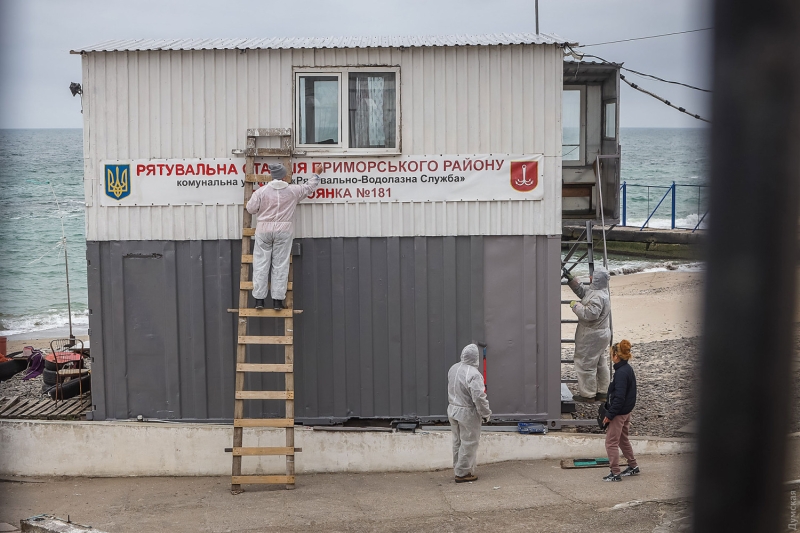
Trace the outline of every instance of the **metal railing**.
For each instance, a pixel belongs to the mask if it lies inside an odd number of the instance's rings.
[[[671,196],[671,210],[670,214],[671,222],[671,229],[686,229],[695,232],[703,222],[708,214],[707,208],[694,227],[680,227],[676,225],[676,209],[678,192],[678,188],[695,189],[697,202],[697,213],[699,217],[701,206],[701,192],[709,186],[703,185],[696,185],[676,184],[674,181],[671,186],[655,185],[629,184],[624,181],[620,188],[621,194],[621,226],[627,226],[627,194],[629,186],[630,187],[647,189],[647,211],[648,215],[644,223],[641,227],[640,231],[645,228],[668,196]],[[650,209],[651,201],[651,189],[665,191],[652,210]]]

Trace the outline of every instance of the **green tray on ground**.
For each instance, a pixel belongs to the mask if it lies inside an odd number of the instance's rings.
[[[588,468],[609,467],[609,460],[605,457],[601,457],[599,458],[566,459],[561,460],[561,465],[562,469]],[[620,466],[622,467],[627,466],[627,463],[621,461]]]

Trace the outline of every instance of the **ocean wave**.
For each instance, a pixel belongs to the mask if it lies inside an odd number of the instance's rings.
[[[687,229],[693,229],[697,226],[701,216],[697,214],[691,214],[681,218],[676,218],[676,228]],[[671,218],[654,218],[648,222],[647,227],[657,229],[671,229]],[[644,223],[646,219],[627,219],[626,223],[628,227],[641,227]],[[698,229],[707,229],[709,218],[707,215],[702,221]]]
[[[626,275],[639,273],[656,272],[676,271],[687,272],[699,272],[705,269],[704,263],[700,262],[693,262],[683,263],[671,261],[664,261],[660,262],[646,262],[635,264],[630,264],[608,269],[611,275]]]
[[[65,327],[69,325],[68,315],[66,311],[49,310],[51,311],[38,314],[19,316],[3,316],[0,320],[0,335],[6,336]],[[72,320],[73,328],[83,328],[88,327],[88,311],[82,312],[72,312]]]

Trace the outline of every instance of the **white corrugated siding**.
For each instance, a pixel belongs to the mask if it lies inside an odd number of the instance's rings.
[[[90,53],[83,55],[85,163],[88,241],[235,239],[241,236],[241,208],[233,206],[102,207],[94,197],[97,166],[103,159],[230,157],[231,149],[243,147],[247,127],[293,127],[292,67],[399,65],[401,69],[401,138],[403,154],[544,153],[543,201],[310,204],[298,206],[296,237],[454,235],[547,235],[561,232],[561,123],[562,51],[557,45],[514,45],[416,48],[252,50],[245,53],[233,50],[110,52]]]

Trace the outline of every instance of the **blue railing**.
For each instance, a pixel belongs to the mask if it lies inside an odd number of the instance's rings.
[[[697,213],[699,217],[701,206],[701,191],[709,186],[703,185],[692,185],[676,184],[674,181],[671,186],[630,184],[624,181],[620,188],[622,205],[621,212],[622,226],[627,226],[627,193],[629,187],[639,188],[643,188],[647,190],[647,211],[648,215],[643,225],[641,226],[640,231],[646,227],[658,209],[664,202],[668,196],[671,196],[671,229],[686,229],[695,232],[700,226],[708,214],[708,210],[699,218],[698,222],[693,228],[687,227],[680,227],[676,225],[676,206],[677,202],[678,188],[695,189],[697,201]],[[650,209],[651,199],[651,189],[655,190],[664,191],[658,202],[652,210]]]

